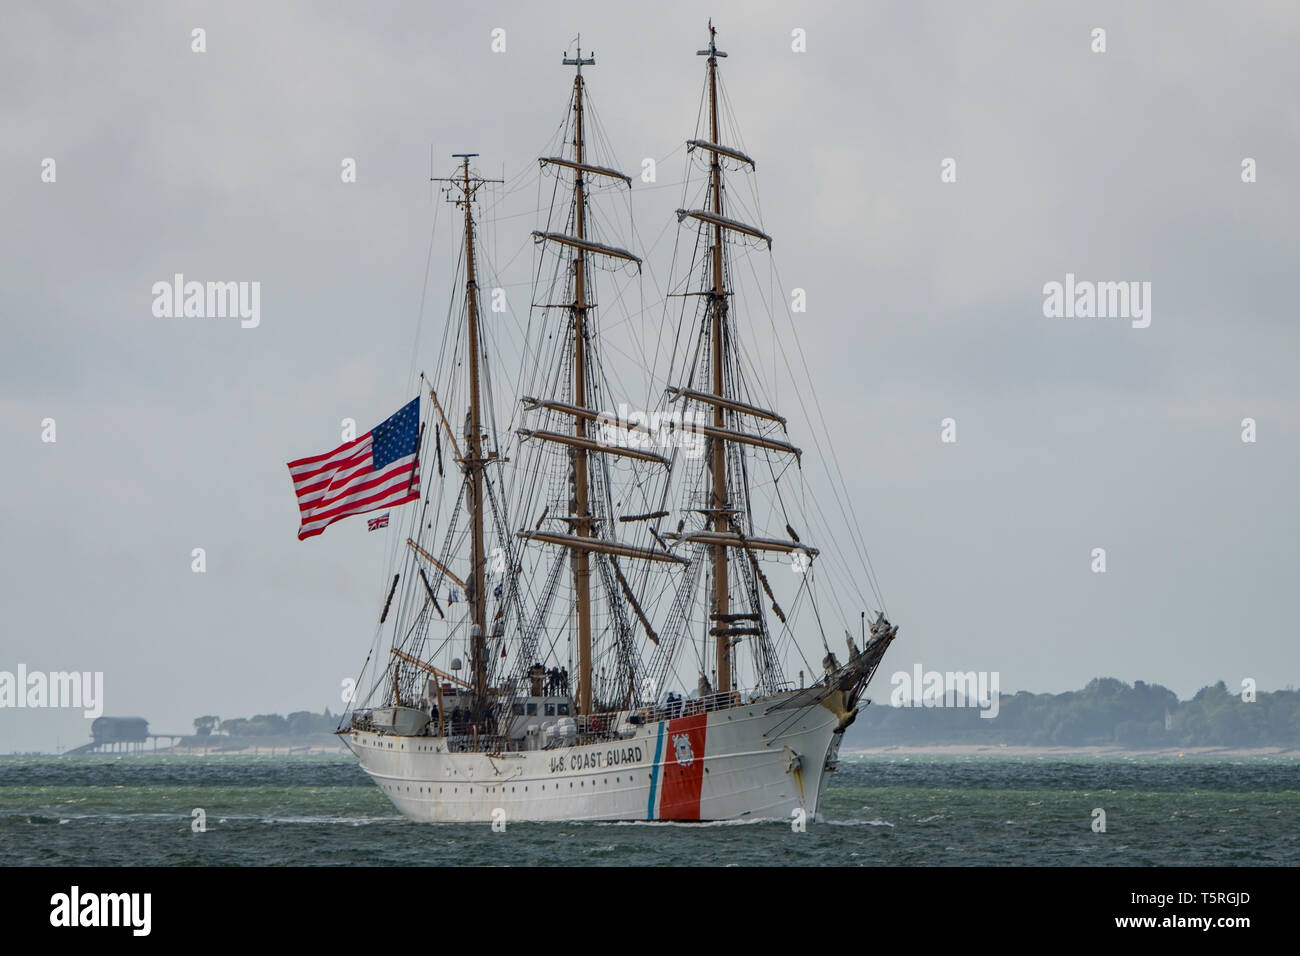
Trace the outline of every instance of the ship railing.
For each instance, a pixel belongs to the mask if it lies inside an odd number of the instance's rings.
[[[363,731],[370,731],[375,729],[369,712],[357,711],[353,711],[351,715],[351,729]]]
[[[589,715],[574,715],[577,743],[582,745],[620,738],[624,719],[635,725],[698,715],[742,705],[747,697],[738,690],[715,692],[702,697],[684,698],[625,711],[605,712]],[[519,743],[502,734],[491,732],[492,725],[444,717],[441,724],[442,732],[450,750],[477,752],[498,752],[518,749]],[[365,731],[383,730],[375,727],[368,711],[354,711],[351,716],[351,729]],[[438,723],[431,720],[427,731],[432,737],[437,735]]]
[[[745,696],[738,690],[723,692],[715,692],[702,697],[686,698],[679,698],[635,711],[644,723],[697,715],[730,708],[743,704]]]
[[[490,725],[484,722],[474,722],[445,718],[442,724],[443,736],[449,751],[481,752],[496,753],[518,749],[517,745],[508,736],[495,732]],[[369,711],[353,711],[350,716],[349,729],[364,732],[391,733],[391,728],[375,725]],[[438,722],[432,718],[425,727],[425,737],[438,738]]]

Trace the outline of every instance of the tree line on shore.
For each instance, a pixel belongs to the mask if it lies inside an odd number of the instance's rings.
[[[864,707],[848,735],[852,743],[867,745],[972,743],[1047,746],[1117,746],[1137,749],[1174,746],[1300,747],[1300,691],[1292,689],[1255,693],[1230,691],[1223,681],[1202,688],[1189,701],[1180,701],[1174,692],[1160,685],[1136,681],[1131,685],[1114,678],[1095,678],[1081,690],[1055,694],[1023,692],[1000,695],[995,718],[981,718],[981,709],[993,713],[987,702],[952,700],[941,706],[891,706],[882,691],[878,703]]]
[[[323,714],[302,711],[291,713],[286,717],[279,714],[262,714],[247,718],[231,718],[223,720],[215,714],[194,718],[195,736],[208,737],[218,733],[234,737],[301,736],[315,734],[331,734],[337,729],[338,717],[331,714],[327,706]]]

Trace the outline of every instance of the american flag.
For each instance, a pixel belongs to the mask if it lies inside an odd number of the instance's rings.
[[[387,527],[389,523],[389,514],[385,513],[384,515],[374,518],[368,520],[368,530],[372,531]]]
[[[418,396],[388,419],[365,434],[329,452],[288,463],[301,513],[300,540],[320,534],[328,525],[342,518],[406,503],[419,498],[418,450],[419,424],[419,401]]]

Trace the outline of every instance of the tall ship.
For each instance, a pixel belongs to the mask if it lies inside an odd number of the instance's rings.
[[[754,360],[737,288],[737,262],[768,253],[772,240],[733,198],[731,180],[752,174],[756,162],[730,133],[715,31],[710,23],[705,84],[676,220],[677,248],[658,349],[644,405],[634,405],[610,355],[628,351],[641,315],[608,316],[640,280],[635,228],[625,242],[611,232],[634,180],[613,165],[582,71],[596,62],[577,45],[569,103],[553,151],[535,166],[547,215],[532,233],[535,268],[527,329],[485,310],[483,192],[489,185],[467,153],[440,183],[462,232],[455,295],[432,376],[420,379],[421,421],[414,462],[393,479],[408,525],[395,530],[380,622],[340,736],[402,815],[428,822],[685,821],[816,818],[844,738],[897,627],[864,600],[845,614],[843,599],[877,588],[843,489],[824,501],[804,487],[805,452],[793,445]],[[862,568],[822,573],[834,554],[809,529],[823,527]],[[512,365],[518,382],[506,404]]]

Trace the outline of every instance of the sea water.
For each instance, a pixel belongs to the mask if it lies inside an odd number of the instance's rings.
[[[0,865],[588,865],[1295,865],[1300,864],[1300,760],[1282,757],[1207,759],[1095,757],[1049,758],[860,756],[843,758],[828,790],[819,822],[810,821],[802,833],[794,821],[709,824],[615,823],[507,823],[503,832],[487,824],[435,825],[407,822],[349,756],[140,756],[0,756]]]

